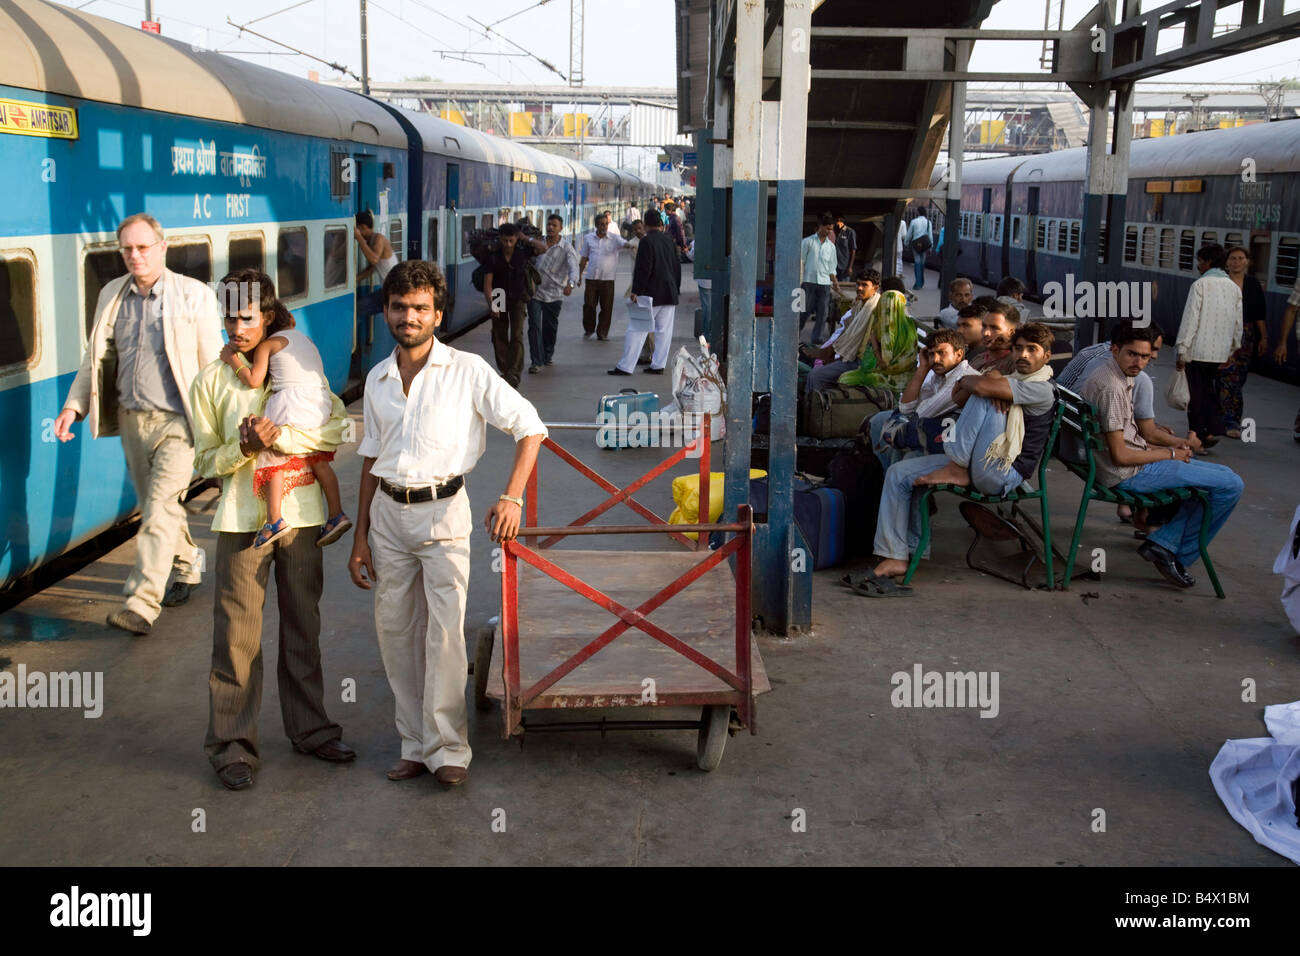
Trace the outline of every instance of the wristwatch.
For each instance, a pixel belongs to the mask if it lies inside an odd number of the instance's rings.
[[[499,495],[499,500],[510,502],[522,508],[525,500],[521,497],[516,497],[504,494]]]

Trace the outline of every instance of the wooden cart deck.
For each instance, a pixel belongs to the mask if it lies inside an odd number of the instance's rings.
[[[700,666],[636,628],[630,628],[529,703],[526,708],[625,707],[722,704],[734,698],[735,690]],[[528,688],[563,663],[617,621],[616,616],[535,568],[519,562],[518,607],[521,687]],[[736,673],[735,579],[725,560],[687,588],[645,617],[731,672]],[[545,551],[546,558],[628,608],[634,609],[701,561],[701,554],[688,552],[550,550]],[[485,694],[499,700],[504,699],[500,624]],[[753,688],[755,695],[771,689],[756,643],[751,637]],[[647,692],[646,679],[653,680],[653,700]]]

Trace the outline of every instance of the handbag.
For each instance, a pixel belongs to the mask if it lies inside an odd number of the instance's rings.
[[[1165,396],[1168,404],[1173,410],[1186,410],[1190,403],[1190,391],[1185,371],[1179,369],[1170,380]]]

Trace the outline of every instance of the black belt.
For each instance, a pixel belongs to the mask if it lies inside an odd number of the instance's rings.
[[[392,484],[382,477],[378,480],[380,489],[396,501],[406,504],[413,504],[427,502],[436,498],[441,499],[449,497],[457,493],[462,487],[464,483],[463,474],[435,487],[405,488]]]

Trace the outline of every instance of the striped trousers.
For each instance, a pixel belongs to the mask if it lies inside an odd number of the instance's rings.
[[[262,616],[270,570],[274,564],[279,617],[279,645],[277,679],[284,729],[295,749],[308,754],[327,741],[342,738],[342,728],[327,717],[323,699],[323,676],[319,643],[320,625],[319,602],[323,587],[323,551],[315,546],[317,528],[298,528],[262,549],[253,549],[254,533],[219,533],[215,569],[215,597],[212,665],[209,680],[211,714],[204,748],[215,770],[242,760],[256,769],[259,763],[258,726],[262,685]]]

